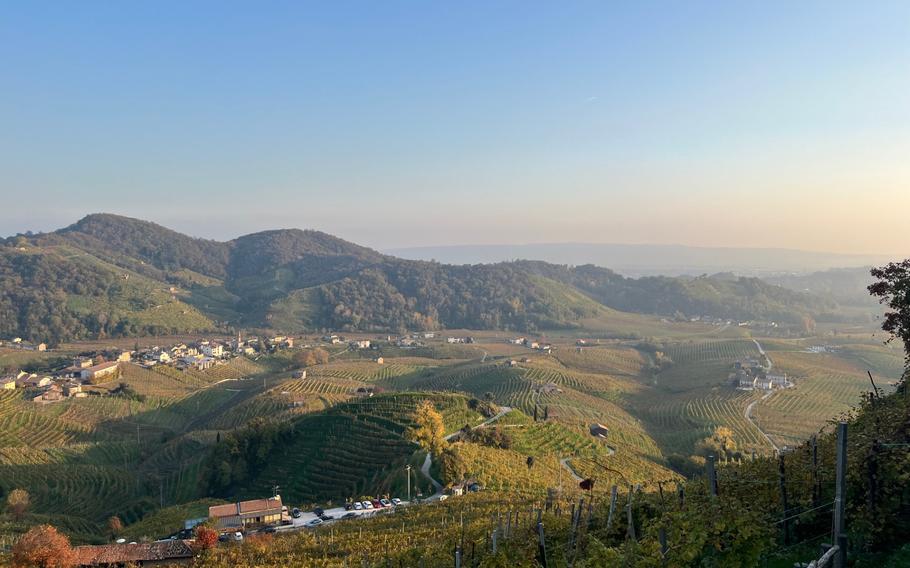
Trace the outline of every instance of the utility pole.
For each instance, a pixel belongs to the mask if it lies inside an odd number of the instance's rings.
[[[408,501],[410,502],[411,498],[411,494],[410,483],[411,477],[410,473],[411,469],[411,465],[409,463],[407,466],[406,464],[407,478],[407,489]]]
[[[839,422],[837,432],[836,486],[834,513],[834,531],[835,543],[839,547],[834,562],[834,568],[845,568],[847,556],[847,537],[845,527],[846,470],[847,450],[847,422]]]

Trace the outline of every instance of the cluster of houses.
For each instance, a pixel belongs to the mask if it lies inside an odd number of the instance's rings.
[[[80,398],[88,395],[83,389],[83,385],[104,382],[115,379],[118,373],[120,360],[95,362],[92,358],[76,357],[71,365],[51,375],[31,373],[23,371],[0,377],[0,390],[24,389],[33,401],[41,403],[55,402],[68,398]]]
[[[44,342],[36,344],[26,341],[19,337],[16,337],[8,340],[0,340],[0,347],[3,347],[11,349],[17,349],[29,351],[35,351],[42,352],[47,351],[48,347]]]
[[[256,357],[260,355],[294,347],[294,338],[285,336],[278,336],[262,339],[254,336],[244,340],[241,335],[229,341],[203,340],[188,344],[182,343],[167,347],[158,346],[136,351],[137,362],[144,367],[150,367],[161,364],[173,366],[180,369],[206,370],[227,359],[242,355],[250,357]]]
[[[517,337],[509,340],[509,343],[515,345],[521,345],[533,350],[538,350],[547,354],[550,354],[552,350],[552,345],[548,343],[535,341],[524,337]]]
[[[789,388],[794,385],[788,378],[786,374],[772,374],[769,367],[761,360],[751,357],[735,362],[733,371],[729,376],[732,387],[742,390],[762,390],[769,391],[775,389]]]
[[[264,353],[294,347],[294,338],[279,336],[267,339],[251,338],[244,340],[239,336],[235,340],[227,341],[203,340],[188,344],[182,343],[168,347],[157,346],[133,351],[108,351],[75,357],[69,366],[50,373],[30,373],[22,371],[0,377],[0,390],[24,389],[28,398],[40,403],[54,402],[70,398],[78,398],[88,396],[83,386],[108,382],[118,379],[122,364],[134,363],[147,368],[159,365],[167,365],[182,369],[205,370],[230,358],[239,355],[255,356]]]
[[[473,344],[475,341],[473,337],[449,337],[445,340],[449,344]]]

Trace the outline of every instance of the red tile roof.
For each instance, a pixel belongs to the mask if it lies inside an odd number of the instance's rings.
[[[79,546],[74,548],[75,566],[100,566],[122,563],[186,559],[192,558],[194,554],[189,541],[181,540],[173,540],[161,542],[137,544],[119,544],[95,546]]]

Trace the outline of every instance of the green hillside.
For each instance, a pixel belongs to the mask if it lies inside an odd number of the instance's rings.
[[[798,332],[810,331],[814,317],[828,317],[838,308],[834,300],[771,285],[757,279],[722,276],[691,278],[625,278],[605,268],[590,266],[572,267],[525,261],[480,265],[448,265],[390,257],[321,232],[294,229],[266,231],[223,242],[193,238],[149,222],[98,213],[53,233],[11,237],[0,242],[0,317],[0,333],[53,343],[72,339],[182,332],[228,327],[270,328],[290,332],[330,329],[346,331],[400,331],[416,329],[494,329],[533,333],[543,330],[602,329],[604,320],[623,312],[658,315],[680,321],[696,318],[775,321]]]

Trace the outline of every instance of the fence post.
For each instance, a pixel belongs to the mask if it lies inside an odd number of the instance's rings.
[[[706,465],[709,485],[712,496],[718,496],[718,487],[715,463],[715,456],[709,455],[706,461]]]
[[[813,487],[812,488],[812,504],[813,508],[819,507],[820,493],[818,470],[818,461],[817,436],[813,435],[811,439],[812,478]]]
[[[613,485],[611,492],[611,499],[606,529],[609,531],[611,527],[613,519],[617,498],[618,489],[616,485]]]
[[[538,510],[539,515],[539,519],[537,525],[537,529],[539,541],[539,560],[543,568],[547,568],[546,543],[544,529],[542,521],[540,519],[540,511]]]
[[[679,508],[681,511],[684,507],[685,501],[684,489],[684,486],[680,483],[678,487]]]
[[[666,530],[664,527],[660,527],[658,536],[660,545],[662,561],[665,565],[667,561],[668,549]]]
[[[789,546],[790,542],[789,518],[788,520],[789,513],[786,485],[785,458],[782,452],[779,456],[779,482],[783,511],[783,516],[782,520],[784,537],[784,544]]]
[[[845,568],[847,557],[847,538],[845,524],[846,475],[847,455],[847,422],[838,423],[837,438],[836,485],[834,520],[835,541],[838,548],[834,563],[834,568]]]
[[[636,535],[633,516],[633,487],[631,484],[629,488],[629,493],[627,507],[627,521],[628,523],[627,534],[630,539],[634,541],[637,540]]]
[[[493,555],[496,555],[497,551],[498,533],[498,529],[494,529],[491,536],[492,550]]]

